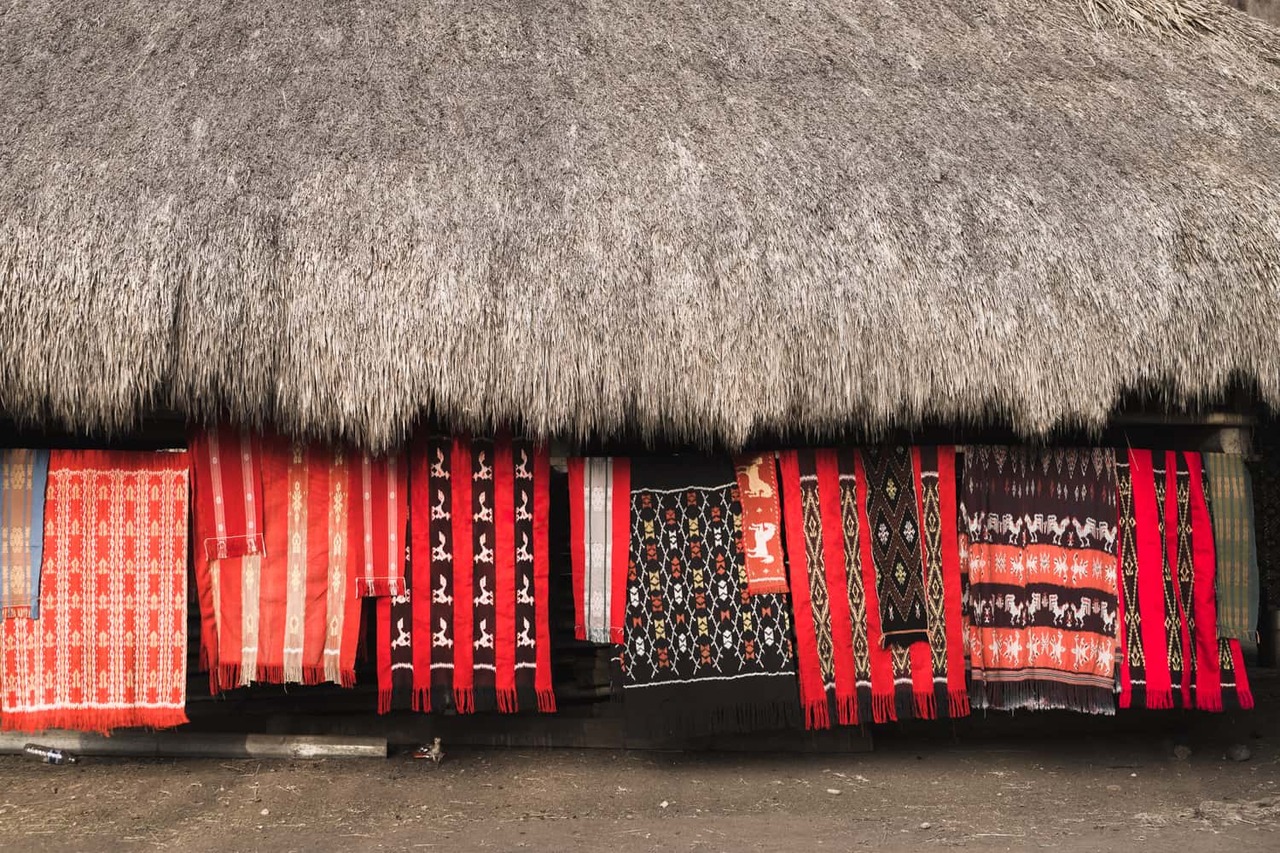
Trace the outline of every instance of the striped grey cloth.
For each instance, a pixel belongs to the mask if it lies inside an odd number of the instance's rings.
[[[1218,632],[1220,638],[1232,638],[1253,642],[1256,638],[1259,602],[1259,574],[1254,524],[1253,490],[1249,474],[1242,457],[1234,454],[1204,453],[1203,457],[1213,523],[1217,568],[1216,581]]]
[[[611,569],[613,559],[612,546],[611,508],[613,504],[613,461],[611,457],[597,457],[584,459],[584,545],[586,564],[584,599],[586,638],[594,643],[610,643],[609,621],[613,591]]]

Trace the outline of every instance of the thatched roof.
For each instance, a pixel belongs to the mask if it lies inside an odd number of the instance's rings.
[[[1099,424],[1125,388],[1160,387],[1174,400],[1214,392],[1235,376],[1257,382],[1266,400],[1280,403],[1280,32],[1211,0],[507,0],[101,4],[29,0],[0,9],[0,408],[13,416],[86,428],[121,427],[153,407],[198,417],[220,414],[384,445],[424,415],[464,427],[515,419],[534,431],[567,437],[623,431],[738,443],[754,431],[1001,418],[1030,434],[1064,423]]]

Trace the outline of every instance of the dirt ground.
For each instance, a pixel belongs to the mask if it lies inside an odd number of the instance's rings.
[[[17,758],[0,759],[0,849],[9,850],[401,850],[736,850],[916,850],[930,846],[1003,851],[1054,848],[1070,851],[1155,848],[1212,851],[1280,850],[1280,743],[1270,735],[1247,738],[1254,756],[1245,763],[1224,759],[1224,742],[1192,741],[1194,753],[1183,761],[1171,755],[1171,742],[1159,737],[962,742],[882,737],[875,753],[858,755],[679,754],[590,751],[452,750],[439,767],[401,754],[384,761],[89,760],[76,767],[49,767]]]

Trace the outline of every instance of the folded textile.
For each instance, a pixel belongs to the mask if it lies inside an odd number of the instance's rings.
[[[360,618],[360,598],[357,592],[357,557],[352,545],[363,529],[354,495],[360,494],[360,455],[349,450],[300,443],[274,436],[239,440],[240,494],[245,494],[246,518],[262,518],[261,528],[232,526],[230,511],[238,502],[229,499],[226,443],[221,443],[222,480],[213,466],[204,466],[197,454],[197,532],[219,531],[216,496],[222,483],[229,544],[245,542],[244,547],[219,551],[220,536],[205,538],[204,561],[198,560],[196,575],[204,630],[213,632],[203,642],[213,692],[257,682],[353,684]],[[249,496],[261,484],[260,510],[248,511]],[[198,448],[213,447],[207,435],[195,444]]]
[[[550,510],[550,465],[546,448],[523,440],[429,438],[414,446],[410,461],[410,549],[407,593],[378,602],[379,710],[443,711],[452,707],[460,713],[487,711],[556,710],[550,667],[548,518]]]
[[[194,548],[195,575],[201,615],[199,666],[210,673],[214,692],[218,692],[219,606],[220,591],[215,584],[220,575],[218,561],[261,556],[265,551],[261,470],[262,452],[258,436],[244,430],[219,427],[193,432],[188,441],[192,469]]]
[[[25,617],[36,619],[39,615],[39,589],[42,557],[46,483],[49,464],[49,450],[14,449],[0,451],[0,618]]]
[[[363,453],[359,466],[360,488],[360,516],[361,535],[355,543],[358,564],[357,589],[360,596],[375,597],[400,595],[405,588],[405,564],[408,541],[406,537],[409,492],[406,459],[402,454],[375,457]]]
[[[961,615],[960,567],[956,539],[955,449],[927,447],[909,451],[917,518],[924,519],[924,535],[915,537],[916,560],[926,598],[926,641],[908,647],[884,646],[867,503],[867,474],[855,449],[784,451],[779,463],[800,679],[800,693],[807,728],[828,728],[833,720],[843,725],[942,715],[961,716],[968,714]]]
[[[790,638],[790,613],[784,595],[749,595],[743,559],[741,512],[734,470],[729,460],[675,457],[662,459],[638,458],[631,459],[631,571],[628,575],[626,641],[620,663],[626,722],[631,731],[653,736],[709,734],[796,726],[800,721],[795,667]]]
[[[619,457],[596,457],[592,458],[569,458],[568,463],[570,522],[570,543],[575,609],[575,638],[598,643],[622,643],[630,527],[629,459]]]
[[[735,457],[735,471],[741,499],[745,543],[744,558],[747,575],[748,592],[752,594],[784,594],[789,592],[781,539],[781,513],[776,458],[773,452]]]
[[[1206,498],[1200,453],[1156,452],[1130,449],[1124,461],[1117,460],[1121,629],[1120,706],[1158,709],[1178,707],[1217,711],[1254,706],[1238,640],[1218,637],[1216,597],[1216,560],[1213,531]]]
[[[866,511],[870,524],[871,542],[882,631],[879,642],[886,647],[892,645],[906,648],[915,643],[928,641],[924,578],[919,541],[921,534],[918,497],[915,491],[910,448],[895,446],[890,448],[872,448],[859,450],[860,462],[866,473]]]
[[[973,705],[1003,710],[1063,708],[1086,713],[1114,714],[1117,601],[1115,544],[1117,525],[1115,461],[1113,450],[1003,447],[968,447],[964,456],[962,548],[969,577],[969,635]]]
[[[147,453],[53,450],[50,455],[44,533],[45,540],[41,618],[3,620],[0,639],[0,724],[6,730],[35,731],[56,727],[99,732],[130,726],[167,727],[185,723],[187,636],[188,461],[185,453]]]
[[[1249,472],[1241,456],[1221,453],[1207,453],[1202,456],[1209,496],[1209,509],[1212,520],[1217,567],[1216,582],[1219,637],[1254,642],[1257,636],[1260,587],[1255,530],[1253,489]]]

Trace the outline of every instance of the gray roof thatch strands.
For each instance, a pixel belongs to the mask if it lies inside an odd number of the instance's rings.
[[[1217,391],[1234,376],[1256,381],[1268,402],[1280,402],[1280,31],[1211,0],[703,0],[635,0],[99,3],[12,1],[0,9],[0,408],[17,417],[86,428],[121,428],[154,406],[198,418],[221,415],[385,446],[424,414],[467,428],[516,419],[534,432],[570,437],[620,431],[735,444],[757,431],[1003,418],[1025,433],[1101,423],[1124,388],[1160,386],[1173,402]]]

